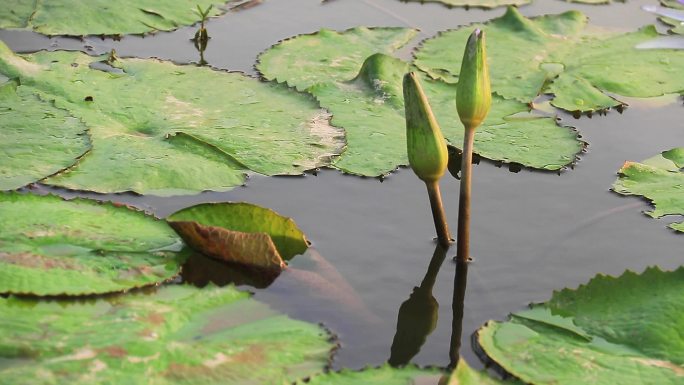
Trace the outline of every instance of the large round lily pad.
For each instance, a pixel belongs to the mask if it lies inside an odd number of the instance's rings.
[[[66,188],[106,193],[131,191],[142,194],[172,195],[197,193],[206,190],[224,191],[244,183],[245,172],[252,171],[268,175],[281,174],[300,174],[305,170],[328,164],[332,155],[339,154],[344,145],[340,131],[328,125],[329,116],[309,97],[297,93],[281,85],[267,84],[240,74],[153,60],[129,59],[105,62],[80,53],[62,52],[44,52],[23,56],[15,55],[0,41],[0,74],[19,83],[15,92],[26,100],[14,113],[21,115],[22,131],[12,137],[19,143],[32,143],[35,137],[50,134],[42,128],[45,113],[29,102],[41,103],[50,102],[87,126],[91,149],[62,173],[50,177],[54,169],[48,169],[40,177],[35,173],[29,175],[45,183]],[[64,167],[64,159],[83,151],[83,142],[64,144],[66,153],[50,152],[42,161],[54,160],[55,166]],[[32,158],[31,152],[41,152],[39,140],[34,147],[28,146],[11,163],[12,173],[20,174],[32,165],[23,161]],[[0,123],[0,133],[14,132],[13,124],[3,119]],[[10,93],[1,93],[0,103],[14,96]],[[17,183],[0,188],[15,188]]]
[[[623,195],[633,195],[642,196],[651,201],[656,208],[645,213],[656,219],[667,215],[684,215],[684,147],[678,147],[667,151],[639,163],[635,162],[626,162],[619,171],[619,177],[613,185],[613,191]],[[670,224],[670,227],[684,233],[684,222]]]
[[[45,1],[3,0],[3,5],[0,9],[0,28],[11,29],[26,29],[49,35],[74,35],[79,36],[97,34],[111,35],[130,34],[138,34],[157,31],[168,31],[199,22],[201,18],[196,11],[198,5],[203,9],[213,5],[210,16],[219,15],[226,0],[121,0],[114,2],[106,0],[89,0],[85,2],[76,0],[51,0]]]
[[[228,384],[285,384],[321,371],[327,365],[333,345],[328,334],[318,326],[291,319],[274,311],[232,287],[198,289],[188,286],[174,285],[161,288],[148,293],[143,292],[84,302],[56,301],[40,301],[13,297],[0,299],[0,385],[54,384],[74,385],[83,384],[191,384],[195,385]]]
[[[67,201],[55,196],[42,196],[14,193],[0,193],[0,289],[0,293],[15,293],[39,295],[77,295],[115,292],[158,283],[170,279],[179,273],[182,258],[177,252],[182,242],[168,225],[141,212],[111,204],[79,199]]]
[[[650,268],[640,275],[628,271],[618,278],[599,275],[576,290],[565,290],[555,293],[549,302],[515,314],[506,322],[489,322],[478,332],[477,341],[484,353],[507,372],[530,384],[568,385],[583,384],[684,384],[684,340],[680,332],[684,329],[684,267],[672,272],[664,272],[657,268]]]
[[[653,26],[645,27],[638,31],[624,34],[612,34],[601,30],[587,28],[587,17],[580,12],[572,11],[556,15],[549,15],[530,19],[525,17],[516,9],[511,7],[506,14],[487,23],[473,25],[445,32],[425,41],[416,53],[415,64],[432,76],[452,82],[457,80],[462,58],[461,54],[468,36],[475,27],[486,31],[488,57],[491,71],[492,91],[505,98],[530,103],[541,93],[554,94],[552,105],[565,110],[586,112],[605,109],[623,104],[619,99],[619,95],[633,97],[652,97],[667,94],[684,92],[684,78],[678,69],[684,66],[684,51],[664,49],[638,50],[636,44],[651,40],[659,35]]]
[[[310,93],[333,114],[332,124],[346,129],[347,149],[333,165],[348,173],[370,176],[383,175],[407,163],[404,113],[401,79],[406,72],[414,69],[411,65],[388,55],[413,35],[412,30],[388,29],[355,28],[341,33],[324,30],[312,35],[304,35],[287,40],[263,53],[258,68],[267,79],[274,79],[305,90]],[[558,170],[573,162],[584,146],[572,129],[558,126],[553,118],[527,116],[523,119],[515,118],[516,114],[529,112],[528,105],[496,96],[488,119],[476,135],[475,152],[489,159],[518,163],[539,169]],[[451,143],[459,147],[462,142],[464,129],[457,117],[455,106],[456,87],[446,82],[423,79],[423,86],[444,134]],[[362,41],[373,42],[365,46]]]

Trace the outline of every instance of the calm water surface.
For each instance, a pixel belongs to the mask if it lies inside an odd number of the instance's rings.
[[[485,161],[474,169],[472,249],[474,262],[470,264],[463,322],[463,357],[474,366],[480,365],[469,344],[470,335],[488,319],[502,319],[530,303],[547,300],[553,291],[582,284],[598,273],[617,275],[628,269],[639,271],[653,264],[670,270],[684,263],[684,237],[664,227],[676,218],[653,220],[642,214],[649,204],[637,198],[625,198],[608,191],[624,160],[642,160],[674,146],[684,146],[684,110],[681,99],[672,98],[655,102],[634,99],[622,114],[612,111],[606,116],[576,119],[561,114],[563,124],[576,126],[589,146],[578,164],[560,175],[524,170],[516,174]],[[348,284],[326,285],[319,282],[302,283],[301,275],[287,271],[266,289],[253,289],[257,298],[296,318],[323,323],[339,336],[341,347],[333,364],[338,368],[381,364],[389,358],[400,306],[423,280],[435,248],[434,231],[424,186],[408,169],[401,169],[382,180],[347,176],[331,169],[300,177],[252,177],[246,186],[226,193],[206,193],[195,196],[170,198],[138,197],[126,194],[106,196],[55,190],[65,196],[78,195],[127,202],[163,216],[188,205],[210,201],[246,201],[266,206],[293,217],[313,242],[313,250],[290,261],[293,268],[319,272],[332,270],[318,263],[321,257],[329,262]],[[403,3],[393,0],[334,0],[324,4],[314,0],[266,0],[262,5],[208,22],[211,40],[204,58],[214,67],[254,73],[253,66],[257,54],[279,40],[323,28],[344,29],[358,25],[420,27],[422,40],[441,30],[501,15],[504,11],[450,9],[434,4]],[[196,29],[184,28],[177,31],[145,37],[125,37],[120,41],[96,38],[75,39],[42,37],[32,33],[0,30],[0,38],[16,51],[27,52],[43,49],[73,49],[100,54],[115,48],[120,56],[157,57],[183,63],[197,62],[199,56],[189,40]],[[455,268],[450,251],[436,276],[432,294],[439,305],[437,326],[413,361],[422,365],[447,366],[452,324],[452,298]],[[623,30],[632,30],[655,21],[653,16],[638,9],[646,0],[592,7],[551,0],[537,0],[534,5],[522,7],[523,14],[534,15],[578,9],[590,15],[593,24]],[[450,176],[441,182],[447,214],[455,231],[459,182]],[[407,56],[410,48],[400,53]]]

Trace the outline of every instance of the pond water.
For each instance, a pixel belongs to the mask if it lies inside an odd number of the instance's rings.
[[[624,160],[642,160],[669,148],[684,145],[683,108],[681,98],[667,97],[654,100],[628,100],[629,106],[622,114],[612,110],[605,116],[575,118],[561,113],[562,124],[576,126],[589,146],[575,167],[560,174],[522,170],[516,174],[485,160],[474,168],[471,248],[474,259],[469,268],[463,320],[462,355],[472,365],[481,367],[470,346],[470,335],[488,319],[502,319],[530,303],[548,300],[553,291],[582,284],[598,273],[617,275],[628,269],[639,271],[654,264],[670,270],[682,264],[684,237],[664,227],[676,218],[655,220],[640,213],[650,206],[643,199],[622,197],[608,190]],[[295,318],[322,323],[338,335],[341,346],[334,359],[334,368],[378,365],[389,359],[400,307],[424,278],[435,248],[434,230],[424,185],[407,169],[401,169],[382,180],[349,176],[333,170],[323,170],[300,177],[251,177],[246,186],[224,193],[205,193],[194,196],[168,198],[87,194],[37,187],[67,196],[79,195],[130,203],[163,217],[183,207],[206,201],[246,201],[262,205],[294,218],[313,243],[313,249],[291,261],[292,272],[287,271],[264,290],[247,287],[260,299]],[[283,38],[323,28],[344,29],[357,25],[380,26],[407,26],[421,28],[421,40],[438,31],[499,16],[505,9],[481,10],[448,9],[437,4],[404,3],[394,0],[334,0],[322,3],[316,0],[266,0],[261,5],[210,21],[207,27],[212,38],[204,56],[211,66],[254,74],[253,65],[257,54]],[[190,40],[196,29],[184,28],[175,32],[143,37],[125,37],[118,41],[96,38],[75,39],[43,37],[32,33],[0,30],[0,38],[16,51],[27,52],[43,49],[74,49],[101,54],[115,48],[120,56],[157,57],[181,63],[196,62],[199,57]],[[412,362],[422,365],[446,366],[449,362],[455,267],[452,248],[437,275],[432,294],[439,305],[437,326]],[[645,0],[604,6],[585,6],[553,0],[541,0],[520,9],[526,16],[577,9],[589,14],[593,24],[620,30],[632,30],[655,21],[653,16],[639,10]],[[456,227],[459,181],[447,175],[441,186],[452,231]],[[316,282],[303,283],[300,270],[323,271],[340,282],[339,273],[348,284],[327,285]],[[334,267],[319,263],[322,258]],[[401,51],[407,57],[411,49]]]

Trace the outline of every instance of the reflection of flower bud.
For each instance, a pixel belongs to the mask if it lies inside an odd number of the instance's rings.
[[[459,116],[463,124],[468,128],[474,128],[480,125],[489,111],[491,103],[491,92],[488,67],[487,63],[484,31],[477,29],[470,35],[465,49],[458,81],[456,103]]]
[[[448,155],[446,143],[426,97],[419,82],[418,77],[413,71],[404,76],[403,87],[407,136],[407,148],[410,165],[418,177],[425,182],[437,181],[444,175],[448,162]]]

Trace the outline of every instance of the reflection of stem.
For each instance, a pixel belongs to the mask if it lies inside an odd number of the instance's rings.
[[[438,181],[432,181],[426,182],[432,213],[439,244],[444,248],[449,248],[451,237],[442,202]]]
[[[461,346],[462,330],[463,324],[464,304],[467,280],[468,264],[467,262],[457,261],[456,271],[454,283],[454,289],[452,307],[453,314],[452,325],[452,334],[449,354],[450,360],[449,369],[454,369],[458,363],[460,355],[459,351]]]
[[[427,271],[425,276],[420,286],[421,290],[427,291],[431,293],[436,280],[436,278],[442,264],[446,257],[447,249],[449,248],[444,248],[439,245],[437,245],[435,249]]]
[[[470,256],[469,250],[470,216],[472,160],[472,154],[475,130],[475,127],[466,127],[464,138],[464,142],[462,159],[459,206],[459,211],[457,235],[457,260],[460,262],[466,262]]]
[[[402,366],[408,364],[413,357],[419,352],[427,337],[436,328],[438,313],[438,303],[431,294],[440,268],[446,257],[447,248],[442,248],[438,243],[435,250],[426,274],[421,283],[420,287],[415,287],[410,296],[400,307],[397,319],[397,329],[392,343],[390,357],[387,362],[392,366]]]

